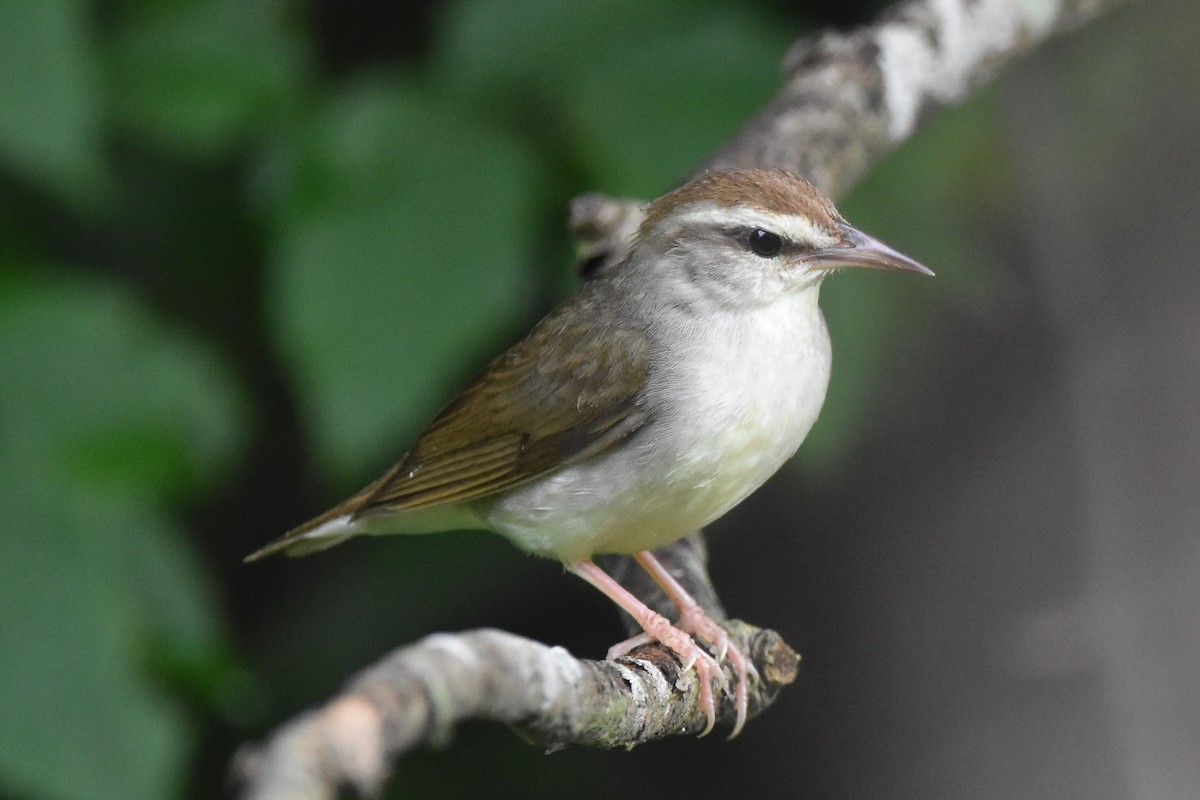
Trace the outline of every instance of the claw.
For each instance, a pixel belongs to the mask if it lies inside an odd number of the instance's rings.
[[[701,711],[705,714],[707,723],[704,729],[698,734],[698,739],[706,736],[714,729],[716,720],[715,702],[712,694],[711,683],[711,667],[702,659],[695,662],[697,676],[700,683],[698,704]],[[711,660],[711,656],[704,655]],[[721,672],[718,666],[717,671]]]
[[[738,679],[735,694],[736,717],[734,726],[727,739],[731,740],[740,734],[746,722],[748,710],[748,677],[752,674],[756,680],[759,676],[752,662],[747,659],[736,646],[731,645],[729,649],[729,659],[738,675]]]
[[[716,657],[718,661],[724,661],[728,652],[730,645],[730,643],[727,635],[722,635],[716,645],[717,652]]]

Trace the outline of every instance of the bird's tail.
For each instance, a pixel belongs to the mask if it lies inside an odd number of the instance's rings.
[[[289,556],[300,556],[327,549],[359,534],[353,515],[345,511],[344,505],[336,507],[321,515],[289,531],[283,536],[245,557],[244,562],[252,562],[279,553],[283,553]]]

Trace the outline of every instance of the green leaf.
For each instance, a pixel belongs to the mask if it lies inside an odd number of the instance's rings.
[[[169,149],[206,155],[222,153],[265,126],[273,124],[295,101],[301,87],[307,58],[303,36],[288,23],[288,5],[278,0],[188,0],[180,2],[135,4],[120,21],[107,49],[109,84],[118,124],[127,130]]]
[[[488,341],[513,336],[515,321],[528,314],[532,271],[527,269],[541,175],[538,162],[520,143],[469,115],[397,81],[376,80],[350,88],[306,127],[296,170],[298,186],[279,213],[281,226],[273,259],[274,326],[298,385],[320,461],[344,481],[397,456],[416,430],[488,351]]]
[[[193,491],[213,479],[234,456],[244,428],[241,405],[227,373],[193,340],[163,325],[124,292],[102,282],[0,271],[0,464],[0,502],[6,525],[0,569],[0,717],[0,783],[34,797],[67,800],[160,798],[173,794],[193,738],[190,721],[151,671],[151,653],[165,647],[199,660],[221,647],[218,615],[201,566],[180,532],[161,509],[163,495]]]
[[[95,77],[98,72],[96,55],[86,32],[91,5],[80,0],[8,0],[0,4],[0,127],[0,165],[67,202],[88,205],[106,188],[107,174],[102,155],[101,111]]]

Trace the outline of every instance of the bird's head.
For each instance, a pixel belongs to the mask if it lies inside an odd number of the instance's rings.
[[[710,298],[722,305],[753,306],[768,303],[788,292],[814,290],[831,271],[852,266],[933,274],[926,267],[848,224],[827,197],[812,184],[797,175],[781,170],[738,169],[708,173],[661,197],[649,206],[633,249],[641,269],[648,262],[658,265],[658,278],[685,288],[688,294]]]

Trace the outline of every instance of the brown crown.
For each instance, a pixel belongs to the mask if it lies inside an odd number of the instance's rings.
[[[722,207],[744,206],[782,215],[793,215],[806,218],[823,228],[834,230],[839,223],[844,221],[829,198],[805,179],[794,173],[783,170],[735,169],[708,173],[661,197],[651,204],[641,228],[642,233],[648,232],[665,217],[677,209],[685,206],[710,202]]]

